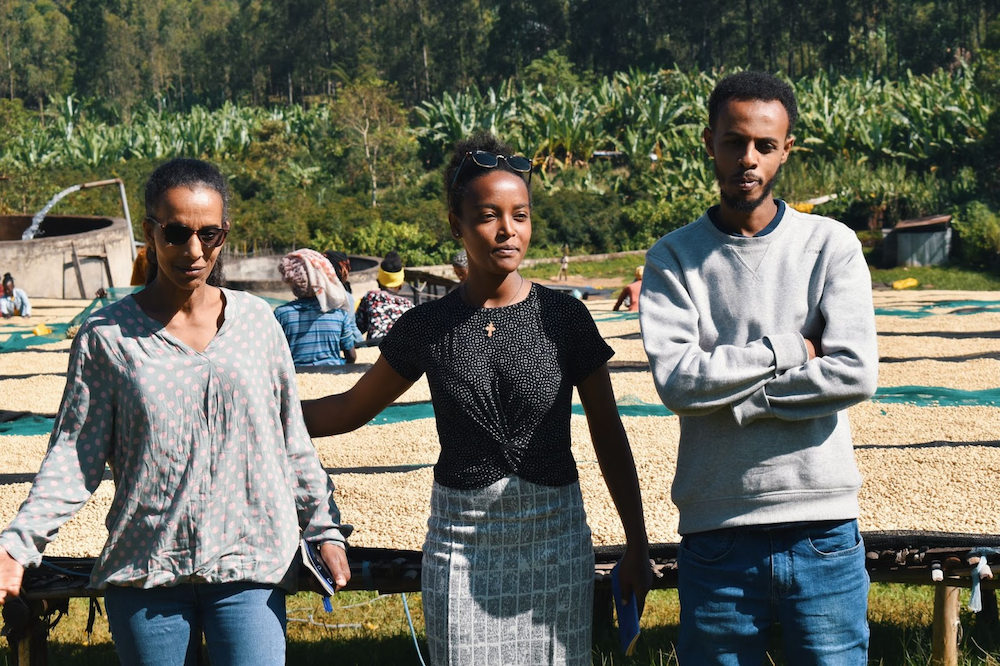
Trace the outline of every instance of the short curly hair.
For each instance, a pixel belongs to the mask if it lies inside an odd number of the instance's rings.
[[[725,103],[730,100],[745,101],[779,101],[785,108],[789,120],[788,135],[792,133],[798,117],[798,109],[794,91],[790,84],[769,73],[757,71],[744,71],[726,76],[717,83],[708,101],[709,127],[714,130],[719,115]]]
[[[513,148],[491,133],[485,132],[478,132],[458,142],[455,147],[449,163],[443,174],[443,180],[449,211],[457,215],[460,211],[469,183],[490,172],[499,170],[511,173],[523,179],[524,174],[511,168],[505,160],[499,160],[496,167],[487,169],[479,166],[470,159],[465,159],[468,154],[477,151],[482,151],[497,155],[512,156],[516,154]],[[528,186],[529,206],[531,203],[531,190]]]

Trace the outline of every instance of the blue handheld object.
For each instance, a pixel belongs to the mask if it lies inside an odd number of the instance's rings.
[[[336,583],[332,574],[321,557],[318,546],[303,539],[300,543],[300,548],[303,565],[312,573],[314,578],[319,584],[323,591],[323,601],[324,609],[328,612],[332,612],[332,605],[330,601],[330,596],[336,593]]]
[[[621,647],[626,656],[632,656],[640,633],[638,607],[634,593],[631,594],[627,606],[623,601],[621,589],[618,565],[613,568],[611,575],[612,589],[619,629],[619,635]]]

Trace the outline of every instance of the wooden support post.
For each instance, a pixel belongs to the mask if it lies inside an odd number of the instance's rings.
[[[16,642],[17,666],[47,666],[48,662],[47,641],[47,622],[33,612],[29,616],[24,628],[24,632]]]
[[[82,255],[78,254],[75,243],[71,244],[73,264],[80,292],[80,296],[83,300],[88,297],[86,291],[82,274],[81,259],[97,259],[101,261],[108,281],[108,287],[114,288],[114,284],[109,261],[106,242],[103,246],[103,251],[98,254],[94,254]]]
[[[72,258],[81,298],[82,299],[86,299],[86,293],[83,279],[81,266],[79,257],[74,243],[71,244],[72,254]]]
[[[614,634],[614,617],[613,613],[614,603],[612,591],[610,585],[595,587],[593,601],[593,613],[592,620],[593,634],[596,639],[603,639]]]
[[[115,285],[114,284],[110,266],[110,262],[107,247],[106,241],[103,245],[103,251],[101,256],[108,281],[108,287],[113,289]]]
[[[958,666],[958,643],[960,588],[943,585],[937,585],[935,595],[931,666]]]
[[[998,610],[996,590],[987,588],[981,589],[982,597],[982,609],[977,617],[977,622],[981,622],[985,625],[991,627],[996,627],[1000,626],[1000,618],[998,618]]]
[[[9,603],[3,608],[4,631],[11,649],[13,666],[47,666],[49,662],[48,658],[47,643],[49,624],[49,615],[55,607],[51,605],[45,600],[32,600],[25,603]],[[60,607],[65,606],[66,599],[55,603]]]

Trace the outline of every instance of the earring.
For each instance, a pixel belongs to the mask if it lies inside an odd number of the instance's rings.
[[[460,232],[453,232],[453,236],[456,238],[460,238],[461,236]]]

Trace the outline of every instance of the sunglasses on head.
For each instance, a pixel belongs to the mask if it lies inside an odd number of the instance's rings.
[[[209,248],[219,247],[224,241],[229,229],[222,227],[204,227],[196,231],[180,223],[174,223],[164,224],[149,216],[145,217],[160,227],[167,243],[171,245],[182,245],[187,244],[192,235],[196,234],[203,245]]]
[[[471,157],[473,162],[479,167],[488,169],[497,167],[501,158],[515,172],[528,174],[528,183],[530,184],[532,169],[532,162],[528,158],[516,155],[508,156],[486,152],[481,150],[466,152],[455,171],[452,182],[449,187],[449,191],[454,188],[458,177],[467,159]]]

